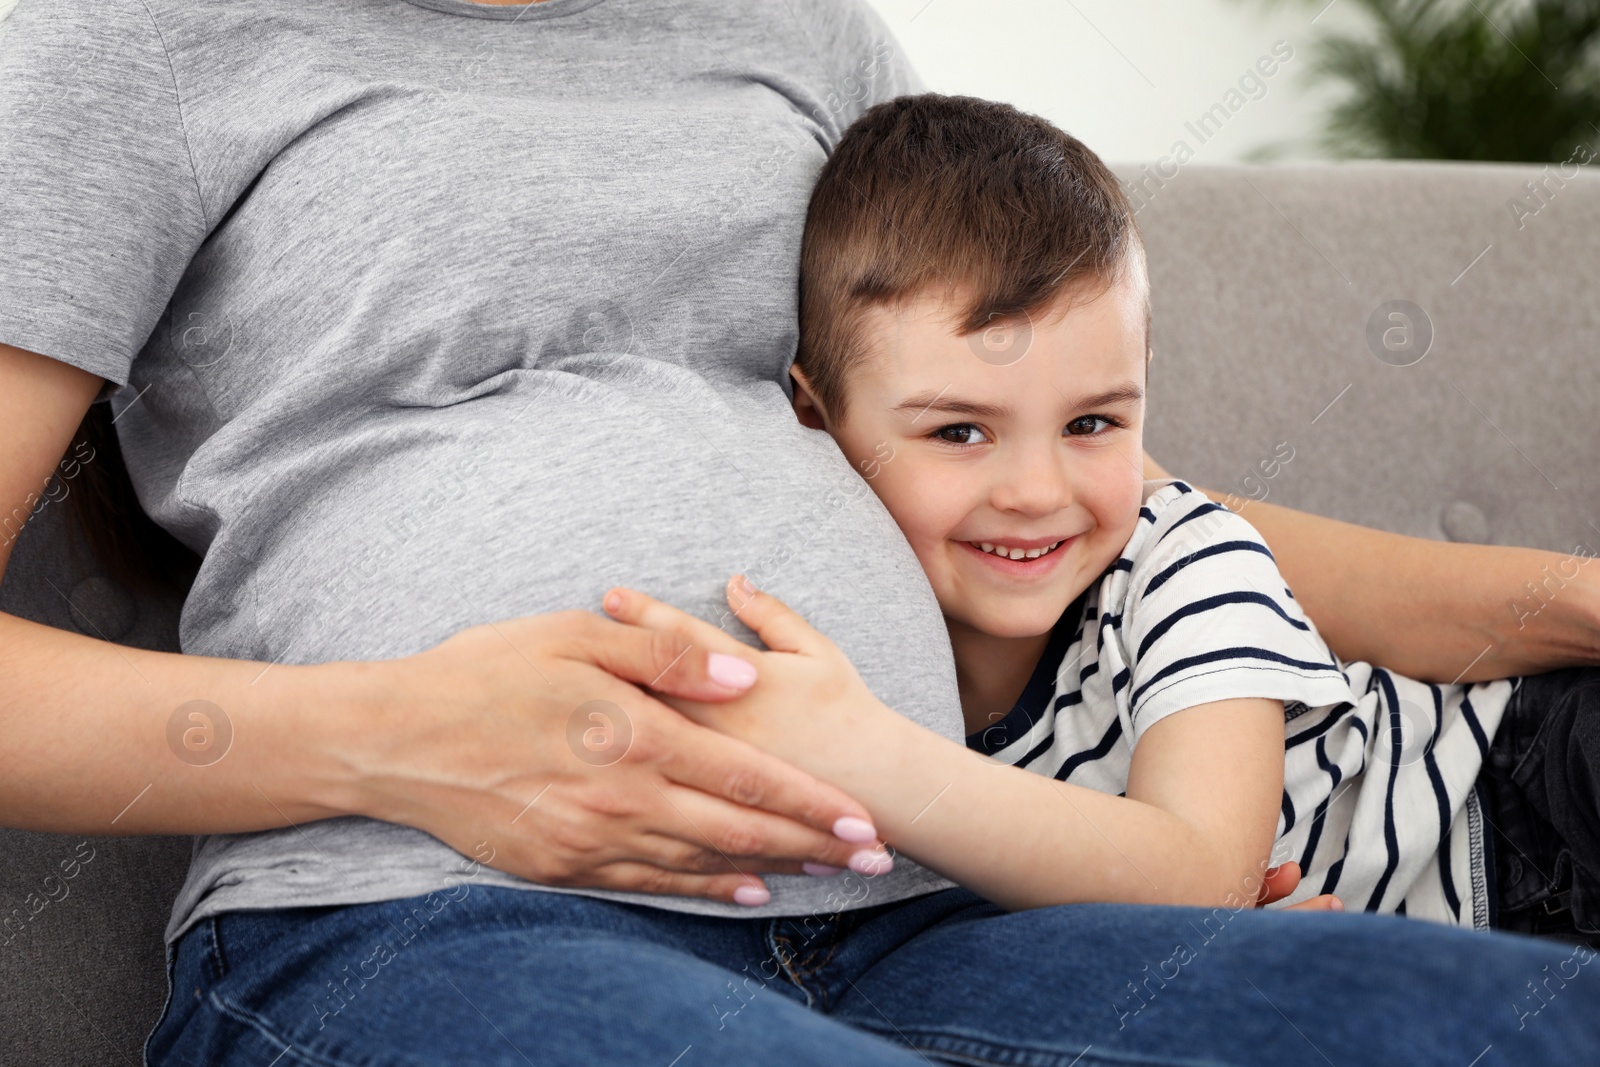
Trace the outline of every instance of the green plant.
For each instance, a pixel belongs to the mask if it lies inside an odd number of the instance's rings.
[[[1311,46],[1310,76],[1340,82],[1349,92],[1329,112],[1320,142],[1338,156],[1553,162],[1569,159],[1576,145],[1600,143],[1600,0],[1354,0],[1371,19],[1371,36],[1327,32]]]

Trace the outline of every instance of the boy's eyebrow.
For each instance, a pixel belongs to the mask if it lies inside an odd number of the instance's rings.
[[[929,411],[947,414],[964,415],[983,418],[1000,418],[1008,414],[1007,408],[947,395],[949,386],[943,390],[918,394],[896,405],[892,410],[902,413],[913,413],[914,420]],[[1145,395],[1143,389],[1136,383],[1124,382],[1106,391],[1088,396],[1067,399],[1070,410],[1080,410],[1141,401]]]

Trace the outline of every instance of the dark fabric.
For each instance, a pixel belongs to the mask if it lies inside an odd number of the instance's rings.
[[[1492,744],[1482,778],[1490,805],[1490,853],[1496,880],[1496,907],[1490,923],[1500,929],[1567,940],[1600,948],[1600,667],[1573,667],[1520,679]]]

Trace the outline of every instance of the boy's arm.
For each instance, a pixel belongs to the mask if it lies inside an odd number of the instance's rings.
[[[880,836],[914,859],[1009,909],[1088,901],[1105,901],[1253,907],[1276,829],[1283,775],[1283,707],[1281,701],[1251,698],[1222,700],[1168,713],[1150,726],[1136,746],[1127,798],[1064,783],[994,761],[901,716],[875,697],[840,650],[786,606],[761,592],[729,595],[738,616],[773,651],[757,653],[716,628],[635,591],[611,590],[605,608],[618,621],[673,633],[682,641],[754,661],[760,679],[745,697],[723,706],[668,700],[694,720],[761,748],[840,788],[868,807]]]
[[[1593,555],[1516,547],[1461,544],[1395,534],[1262,502],[1254,502],[1195,486],[1206,496],[1243,514],[1266,540],[1284,577],[1330,647],[1340,658],[1379,664],[1416,679],[1433,682],[1476,681],[1543,672],[1566,666],[1600,663],[1600,567],[1589,567]],[[1145,479],[1173,477],[1145,453]]]
[[[883,838],[917,861],[1008,909],[1097,901],[1245,908],[1254,906],[1275,837],[1283,785],[1283,704],[1276,700],[1247,698],[1218,701],[1170,714],[1152,725],[1135,748],[1126,798],[1076,786],[993,761],[889,711],[859,711],[865,734],[812,756],[819,766],[807,767],[867,805]]]

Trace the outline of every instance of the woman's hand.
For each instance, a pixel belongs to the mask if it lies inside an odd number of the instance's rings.
[[[607,593],[603,606],[614,619],[747,661],[761,678],[751,691],[735,701],[710,704],[691,697],[666,700],[692,720],[745,742],[828,781],[848,780],[872,745],[867,739],[877,726],[899,720],[899,715],[876,698],[841,650],[784,603],[755,589],[740,575],[728,583],[726,597],[735,615],[760,637],[770,651],[756,651],[714,626],[636,591],[617,588]]]
[[[711,706],[743,694],[756,679],[751,653],[737,659],[665,633],[613,623],[589,612],[574,611],[508,620],[469,628],[419,654],[370,666],[386,673],[388,700],[373,711],[363,744],[349,745],[341,809],[423,829],[469,857],[538,883],[708,897],[755,905],[771,899],[756,872],[800,873],[806,863],[843,868],[853,854],[880,844],[866,809],[843,793],[744,742],[694,724],[638,687]]]

